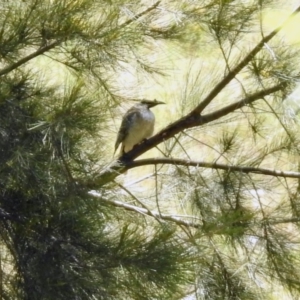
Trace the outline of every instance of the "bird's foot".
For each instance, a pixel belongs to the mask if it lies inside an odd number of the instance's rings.
[[[142,144],[143,143],[147,143],[148,139],[146,138],[142,140],[138,145]]]

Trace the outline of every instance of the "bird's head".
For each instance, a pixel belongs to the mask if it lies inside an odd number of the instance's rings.
[[[151,108],[157,105],[161,104],[165,104],[165,103],[160,101],[154,100],[148,100],[144,99],[140,101],[140,104],[145,105],[149,108]]]

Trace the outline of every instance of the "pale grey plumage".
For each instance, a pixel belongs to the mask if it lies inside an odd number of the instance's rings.
[[[150,108],[155,106],[159,104],[164,104],[163,102],[157,101],[143,100],[132,107],[126,112],[124,116],[120,127],[115,145],[115,153],[121,143],[121,155],[129,151],[137,144],[149,137],[153,134],[155,121],[155,117],[153,113]]]

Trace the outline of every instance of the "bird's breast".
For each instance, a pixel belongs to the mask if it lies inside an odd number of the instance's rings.
[[[150,137],[153,133],[154,129],[155,117],[153,113],[149,110],[145,110],[140,110],[139,113],[135,114],[134,118],[131,120],[131,124],[130,129],[126,138],[125,139],[124,144],[125,148],[125,152],[127,152],[132,149],[133,146],[139,143],[145,139]]]
[[[135,130],[135,135],[138,135],[140,138],[142,140],[152,135],[154,129],[155,117],[153,113],[150,110],[146,109],[148,110],[143,110],[139,112],[140,113],[136,115]],[[140,134],[137,133],[139,132]]]

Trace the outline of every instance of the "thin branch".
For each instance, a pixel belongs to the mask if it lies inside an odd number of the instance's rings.
[[[173,216],[164,214],[160,214],[156,212],[150,211],[146,209],[128,204],[120,201],[109,200],[104,198],[99,194],[91,190],[88,194],[98,199],[100,198],[100,201],[104,202],[110,205],[121,208],[141,214],[146,215],[159,219],[166,221],[170,221],[175,223],[180,226],[191,227],[196,228],[200,228],[203,226],[200,224],[194,223],[189,221],[185,221],[176,216]]]
[[[126,188],[141,182],[150,178],[154,177],[155,175],[155,173],[153,172],[151,173],[150,173],[136,180],[130,182],[124,185]],[[158,175],[163,175],[163,173],[158,173]]]
[[[268,221],[269,224],[274,225],[280,224],[291,223],[296,223],[300,222],[300,218],[298,217],[293,217],[295,218],[281,219],[280,219],[272,221]]]
[[[156,2],[151,6],[146,9],[140,13],[134,16],[128,20],[123,23],[117,28],[118,30],[127,26],[131,23],[142,17],[142,16],[146,14],[157,7],[160,3],[162,1],[158,1]]]
[[[115,181],[115,183],[129,195],[145,209],[147,210],[147,214],[153,217],[160,223],[160,221],[152,212],[147,206],[148,205],[146,205],[130,192],[126,187],[119,183]]]
[[[154,176],[155,180],[155,200],[157,209],[160,215],[161,215],[161,212],[159,204],[158,189],[158,176],[157,165],[153,166],[155,167],[155,178]]]
[[[118,26],[117,27],[107,31],[103,33],[98,36],[98,39],[100,39],[108,35],[118,31],[124,28],[148,13],[149,12],[157,8],[161,1],[157,1],[152,5],[147,8],[141,12],[133,16],[133,17],[122,23]]]
[[[181,159],[163,158],[150,158],[148,159],[144,159],[132,161],[126,163],[126,168],[129,169],[142,166],[151,165],[165,164],[178,166],[178,165],[190,167],[196,167],[216,169],[238,172],[247,173],[245,174],[252,173],[259,174],[271,176],[289,178],[300,178],[300,173],[298,172],[284,171],[274,170],[266,168],[245,167],[229,165],[217,163],[211,163],[200,161],[194,161]]]
[[[226,160],[228,162],[230,162],[228,158],[226,157],[225,153],[221,153],[217,148],[209,145],[209,144],[202,141],[201,140],[194,137],[186,132],[184,132],[184,135],[188,137],[194,141],[195,141],[200,144],[201,144],[206,147],[207,147],[211,150],[212,150],[218,154],[219,154],[219,156]]]
[[[161,214],[157,212],[147,210],[147,209],[132,205],[125,203],[120,201],[107,199],[103,197],[98,193],[94,191],[91,191],[87,193],[93,197],[112,206],[120,208],[140,214],[149,216],[159,220],[167,221],[172,222],[178,225],[178,226],[182,226],[186,228],[194,228],[198,229],[203,227],[202,224],[184,220],[181,219],[180,216],[174,215]],[[268,220],[264,218],[263,220],[251,222],[251,224],[256,225],[260,225],[258,224],[264,225],[267,221],[269,225],[274,225],[286,223],[296,223],[300,222],[300,218],[279,219],[274,221]],[[215,227],[212,233],[219,234],[221,228]],[[183,216],[188,217],[194,219],[199,219],[194,216]]]
[[[269,88],[265,89],[258,92],[254,94],[250,95],[245,98],[241,100],[231,104],[218,110],[208,114],[202,116],[203,121],[200,122],[201,118],[198,118],[198,122],[197,120],[193,123],[191,127],[193,127],[208,123],[221,118],[222,117],[234,111],[254,102],[283,89],[286,85],[286,83],[284,82]]]
[[[193,115],[196,114],[200,114],[215,97],[225,88],[227,84],[229,84],[244,67],[248,65],[248,64],[254,57],[265,45],[269,41],[285,26],[289,23],[294,16],[300,11],[300,5],[284,22],[265,37],[253,48],[241,62],[230,71],[228,73],[214,88],[206,98],[189,114]]]
[[[26,63],[32,59],[54,48],[60,44],[62,42],[60,41],[56,41],[46,46],[39,49],[25,57],[24,57],[18,61],[0,70],[0,76],[4,75],[16,69],[22,65]]]

